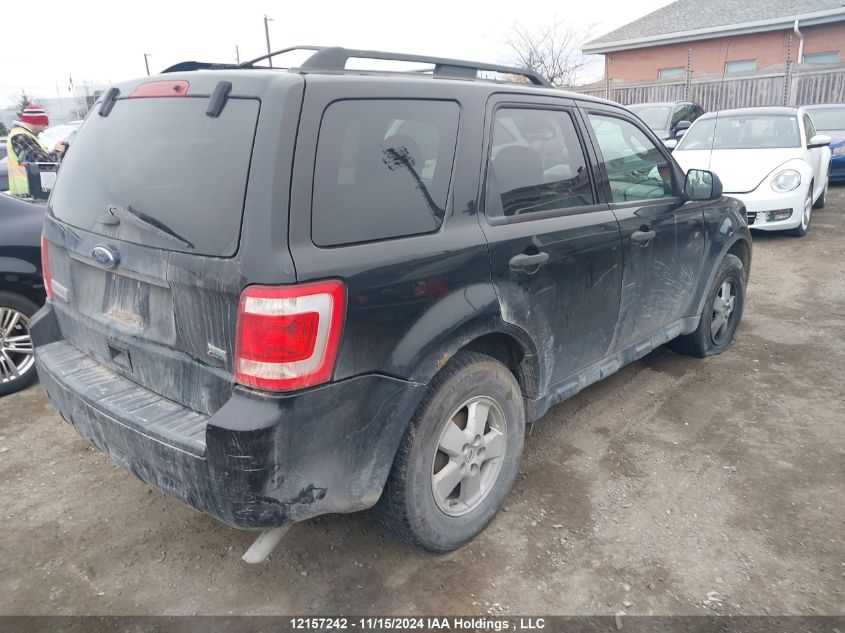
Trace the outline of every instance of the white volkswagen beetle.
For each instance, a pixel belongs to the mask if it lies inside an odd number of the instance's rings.
[[[803,108],[773,107],[756,107],[708,113],[702,116],[691,126],[672,154],[684,170],[701,169],[712,171],[720,177],[725,194],[740,199],[746,206],[750,228],[771,231],[787,231],[796,236],[804,236],[809,228],[813,208],[822,208],[826,201],[830,160],[830,137],[816,134],[811,120]]]

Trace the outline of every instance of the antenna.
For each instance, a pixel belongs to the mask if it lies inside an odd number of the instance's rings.
[[[724,85],[730,46],[729,40],[727,43],[723,67],[722,75],[719,86],[719,101],[714,121],[713,131],[711,137],[711,146],[708,158],[708,171],[711,171],[712,159],[715,143],[716,132],[718,125],[719,113],[723,106]]]

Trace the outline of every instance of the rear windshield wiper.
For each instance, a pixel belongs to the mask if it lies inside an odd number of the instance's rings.
[[[108,208],[108,213],[98,219],[99,223],[107,225],[118,224],[120,221],[125,220],[138,227],[150,230],[164,237],[176,240],[191,249],[195,248],[193,244],[175,232],[163,223],[156,219],[141,212],[134,210],[128,205],[110,205]]]

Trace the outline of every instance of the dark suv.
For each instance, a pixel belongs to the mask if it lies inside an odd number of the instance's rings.
[[[16,392],[32,384],[37,379],[29,325],[30,319],[44,302],[45,296],[42,275],[40,239],[44,216],[44,206],[12,197],[0,192],[0,397]]]
[[[458,61],[324,47],[294,70],[185,63],[170,74],[122,84],[106,92],[82,127],[52,193],[44,230],[49,301],[32,322],[39,375],[52,403],[79,433],[142,479],[237,528],[274,528],[326,513],[346,513],[370,508],[397,535],[432,551],[450,551],[477,535],[497,513],[517,473],[526,422],[537,420],[553,405],[670,340],[684,353],[702,357],[730,346],[742,313],[752,246],[741,203],[721,196],[719,180],[707,171],[683,173],[652,133],[618,104],[553,89],[530,71]],[[430,72],[369,72],[345,70],[348,57],[390,59],[430,65]],[[524,84],[476,78],[480,71],[524,78]]]
[[[669,142],[669,146],[673,148],[674,144],[692,124],[696,120],[704,113],[703,108],[694,102],[676,102],[644,103],[631,105],[627,108],[641,118],[664,143]]]

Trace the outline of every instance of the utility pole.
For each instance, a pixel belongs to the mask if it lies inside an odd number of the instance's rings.
[[[149,66],[148,61],[148,57],[152,55],[148,53],[144,53],[144,58],[147,76],[151,75],[150,74]]]
[[[237,44],[235,47],[236,59],[236,63],[239,64],[240,64],[239,48]]]
[[[269,27],[268,25],[269,21],[273,21],[273,19],[268,17],[265,13],[264,18],[264,25],[266,41],[267,48],[267,52],[269,55],[272,51],[271,50],[269,34]],[[273,66],[272,62],[272,58],[268,58],[268,62],[271,69]]]

